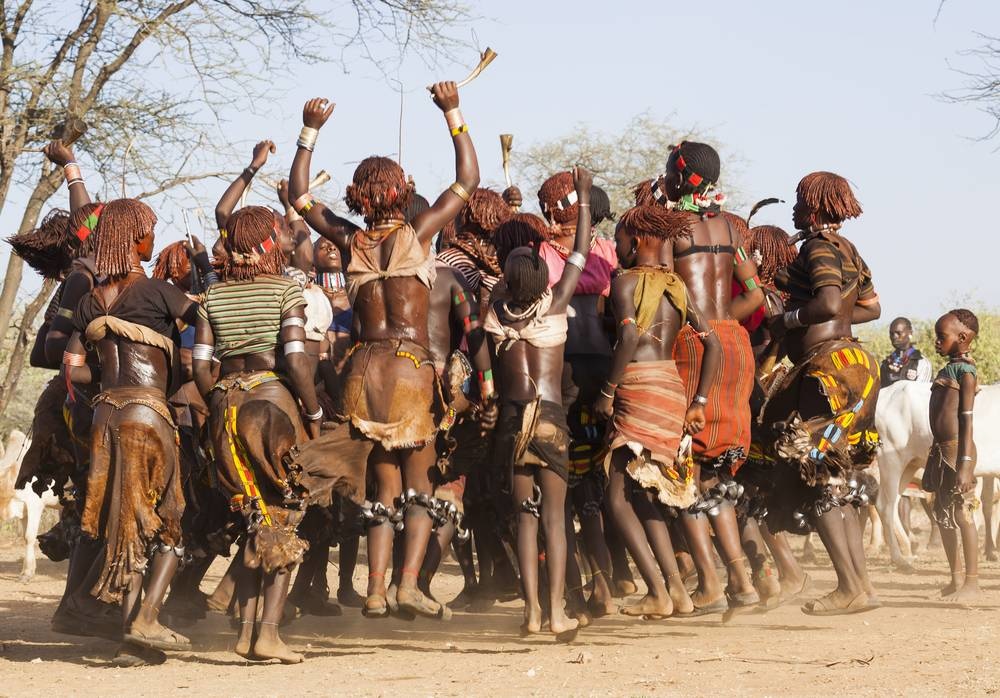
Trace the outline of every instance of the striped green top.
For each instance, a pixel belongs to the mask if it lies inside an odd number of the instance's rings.
[[[306,305],[300,286],[289,278],[267,275],[262,275],[251,281],[233,281],[214,284],[207,290],[199,312],[200,317],[208,320],[214,333],[216,357],[221,360],[228,357],[259,353],[275,349],[279,341],[281,317],[285,313],[297,307]]]

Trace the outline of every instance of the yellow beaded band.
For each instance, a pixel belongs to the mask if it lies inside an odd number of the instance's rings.
[[[309,212],[316,203],[310,192],[306,192],[295,200],[292,207],[301,215]]]
[[[451,128],[450,132],[452,137],[456,137],[463,133],[468,133],[469,129],[467,124],[462,124],[460,127]]]

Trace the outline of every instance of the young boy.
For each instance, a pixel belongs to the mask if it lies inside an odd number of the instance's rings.
[[[977,384],[976,366],[970,355],[970,347],[978,332],[978,319],[970,310],[955,308],[939,318],[935,326],[935,348],[939,355],[948,356],[949,362],[939,372],[932,387],[930,402],[930,421],[934,441],[929,454],[923,478],[923,489],[935,494],[934,517],[939,526],[952,577],[951,581],[942,591],[942,597],[961,604],[979,596],[978,575],[978,539],[976,527],[971,514],[980,505],[975,495],[975,476],[976,450],[973,438],[973,410]],[[964,572],[958,567],[958,537],[960,533],[964,556]]]
[[[598,416],[609,419],[609,481],[606,497],[612,515],[649,591],[639,603],[621,609],[624,614],[656,619],[674,615],[691,615],[702,611],[691,600],[681,579],[661,505],[681,510],[691,506],[698,499],[692,464],[678,459],[678,450],[684,431],[692,435],[705,427],[704,392],[718,371],[722,346],[708,323],[689,299],[685,284],[665,261],[672,261],[670,246],[672,239],[689,233],[690,223],[682,213],[656,206],[637,206],[623,215],[616,232],[617,254],[623,269],[612,282],[611,294],[618,330],[609,377],[594,408]],[[676,337],[686,322],[691,323],[705,349],[694,399],[688,404],[685,388],[671,355]],[[627,489],[643,490],[629,497]]]

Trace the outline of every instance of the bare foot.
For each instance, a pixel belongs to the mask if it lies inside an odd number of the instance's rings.
[[[714,589],[704,589],[698,588],[690,596],[695,607],[704,607],[709,606],[725,597],[724,591],[720,588]]]
[[[952,593],[943,598],[948,602],[960,605],[972,603],[978,600],[981,596],[981,592],[977,580],[967,580],[962,586]]]
[[[770,567],[765,567],[758,572],[755,576],[755,587],[762,602],[766,603],[770,599],[780,597],[782,593],[782,587],[777,577]]]
[[[647,616],[656,617],[667,617],[673,614],[674,609],[670,594],[665,594],[659,598],[648,594],[636,603],[622,607],[621,613],[625,615],[637,617]]]
[[[296,664],[301,663],[304,659],[303,655],[294,652],[287,647],[280,637],[275,634],[272,638],[267,638],[259,637],[253,647],[253,657],[262,660],[278,659],[283,664]]]
[[[611,599],[602,600],[598,599],[596,595],[592,595],[587,603],[588,611],[593,618],[598,618],[613,614],[617,612],[617,604]]]
[[[638,589],[634,581],[627,579],[623,579],[619,580],[615,580],[614,583],[615,588],[621,596],[626,597],[637,593]]]
[[[678,575],[670,578],[668,588],[670,598],[673,605],[673,612],[681,614],[688,614],[694,611],[694,604],[685,586],[682,578]]]
[[[254,623],[251,621],[241,621],[240,626],[240,630],[234,650],[236,654],[244,658],[251,658],[251,647],[253,643]]]
[[[524,612],[524,621],[521,626],[521,631],[522,635],[534,634],[541,631],[542,623],[542,611],[540,605],[533,606],[526,604]]]
[[[580,626],[579,621],[568,617],[563,608],[556,606],[551,610],[550,627],[552,634],[556,635],[558,639],[568,641],[572,639],[572,636]]]
[[[951,581],[946,586],[941,589],[940,594],[942,598],[948,597],[956,593],[956,592],[964,583],[964,577],[953,577]]]

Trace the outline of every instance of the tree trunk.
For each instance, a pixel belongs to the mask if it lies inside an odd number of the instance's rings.
[[[4,414],[13,397],[24,366],[25,358],[28,353],[29,344],[34,337],[34,323],[37,316],[46,305],[56,287],[57,281],[50,279],[46,279],[38,293],[25,308],[21,321],[16,341],[9,355],[9,362],[6,375],[0,389],[0,417]],[[10,255],[19,260],[16,255]]]

